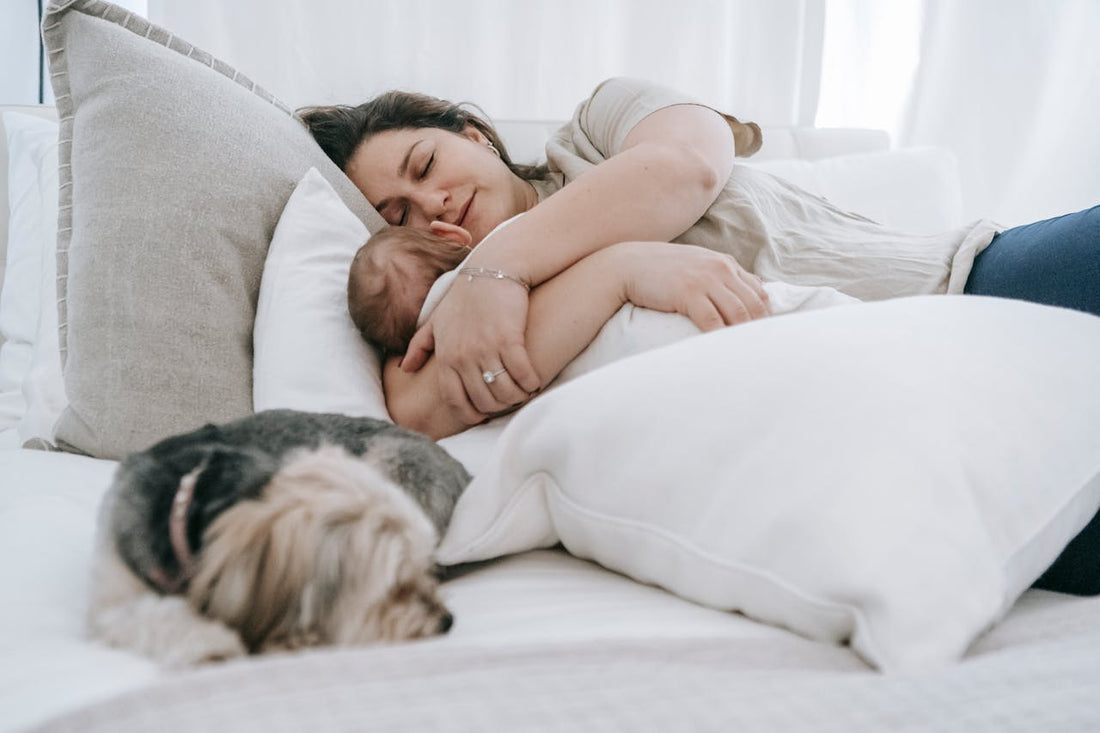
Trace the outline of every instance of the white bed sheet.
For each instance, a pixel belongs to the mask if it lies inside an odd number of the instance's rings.
[[[142,658],[85,640],[82,625],[96,507],[116,464],[71,455],[19,450],[0,452],[0,580],[6,592],[0,635],[0,729],[22,729],[61,715],[61,729],[114,730],[147,728],[155,714],[158,729],[232,728],[246,720],[254,727],[292,729],[294,719],[317,731],[355,728],[372,721],[380,729],[392,729],[398,720],[413,730],[475,729],[477,721],[535,730],[559,729],[586,721],[624,730],[641,715],[690,716],[701,725],[721,719],[784,727],[799,719],[821,730],[868,729],[892,720],[899,724],[955,721],[959,730],[1009,729],[1009,712],[1033,730],[1057,722],[1064,731],[1100,722],[1100,601],[1030,590],[1003,623],[978,643],[964,663],[939,675],[889,677],[872,672],[848,649],[811,642],[785,631],[690,603],[556,551],[533,552],[478,567],[447,583],[446,594],[457,624],[446,638],[385,648],[321,651],[248,660],[184,674],[175,680]],[[402,717],[415,699],[418,711],[411,721]]]
[[[14,449],[0,453],[0,584],[8,598],[0,613],[0,729],[18,728],[159,680],[163,674],[155,665],[131,653],[110,649],[83,637],[83,620],[96,508],[117,464],[68,454]],[[446,596],[457,621],[450,634],[425,646],[495,648],[586,643],[603,638],[624,640],[741,638],[763,642],[777,640],[821,652],[842,667],[861,666],[846,650],[821,647],[784,631],[688,603],[664,591],[642,585],[557,551],[532,552],[465,573],[447,584]]]
[[[0,430],[0,451],[15,449],[20,447],[20,442],[18,433],[15,426]]]

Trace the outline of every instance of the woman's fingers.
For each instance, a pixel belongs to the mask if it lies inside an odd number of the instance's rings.
[[[686,315],[698,329],[704,332],[716,330],[728,325],[724,320],[723,315],[709,297],[703,295],[694,298],[687,304],[682,315]]]
[[[714,310],[719,327],[735,325],[746,322],[753,319],[750,310],[742,300],[730,291],[714,295],[708,298],[708,302]]]
[[[532,363],[525,347],[521,344],[514,344],[502,350],[501,357],[502,364],[522,395],[514,404],[525,401],[542,387],[541,380]]]
[[[625,259],[630,274],[627,284],[627,299],[636,305],[666,312],[677,312],[690,318],[697,327],[706,331],[763,317],[769,314],[767,295],[762,280],[744,269],[733,257],[690,245],[670,246],[658,243],[633,242],[619,245],[636,257]]]
[[[764,305],[767,313],[770,313],[769,297],[763,279],[758,276],[743,269],[740,270],[743,277],[746,278],[750,286],[760,299]]]
[[[484,415],[499,413],[525,401],[540,384],[524,345],[528,299],[527,290],[503,278],[485,278],[470,276],[455,283],[431,316],[432,333],[417,333],[410,345],[403,369],[417,368],[426,349],[434,347],[434,357],[444,369],[454,374],[455,378],[445,389],[462,389],[465,400]],[[447,397],[457,404],[460,396]]]
[[[486,415],[502,412],[517,404],[524,402],[528,397],[527,393],[520,389],[503,366],[488,368],[473,373],[463,370],[461,380],[465,393],[476,410]]]
[[[439,376],[440,389],[444,400],[450,404],[452,413],[456,415],[461,422],[469,426],[477,425],[485,421],[487,415],[476,408],[468,397],[467,392],[458,373],[452,370],[442,370]]]
[[[417,330],[410,342],[405,354],[400,363],[400,367],[404,372],[413,373],[419,370],[426,362],[434,349],[435,343],[434,333],[431,320],[418,330]]]
[[[719,280],[713,282],[704,291],[694,294],[687,308],[688,315],[696,326],[705,331],[738,324],[764,317],[769,314],[766,292],[761,281],[756,276],[746,272],[734,263],[730,272]]]
[[[767,296],[762,283],[753,275],[742,271],[738,272],[724,290],[720,289],[710,297],[720,313],[726,325],[733,325],[769,315]]]
[[[738,278],[740,282],[747,290],[741,299],[752,319],[759,318],[770,315],[768,296],[762,279],[755,275],[745,270],[735,263]]]

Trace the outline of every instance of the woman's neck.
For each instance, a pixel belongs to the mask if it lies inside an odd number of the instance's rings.
[[[527,180],[523,180],[524,186],[524,191],[523,189],[525,207],[523,211],[528,211],[536,205],[538,204],[539,200],[538,192],[532,183]]]

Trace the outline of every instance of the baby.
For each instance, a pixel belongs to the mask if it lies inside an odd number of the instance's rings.
[[[356,254],[350,269],[348,291],[349,312],[356,326],[365,338],[391,355],[405,353],[417,328],[425,322],[450,286],[459,266],[471,252],[471,236],[459,226],[435,221],[430,232],[401,226],[390,226],[371,237]],[[701,333],[686,316],[637,307],[628,303],[608,321],[585,350],[564,368],[553,383],[561,383],[610,362]],[[778,282],[764,283],[772,315],[860,302],[832,288],[796,286]],[[509,224],[509,220],[498,227],[490,236]]]
[[[435,220],[430,231],[400,226],[386,227],[373,236],[358,250],[351,264],[348,289],[348,306],[353,322],[367,340],[390,355],[405,353],[415,332],[421,310],[433,285],[441,275],[456,268],[471,251],[471,235],[462,227]]]

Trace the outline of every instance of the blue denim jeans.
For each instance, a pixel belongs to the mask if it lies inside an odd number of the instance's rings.
[[[978,255],[965,289],[967,293],[1012,298],[1082,310],[1100,316],[1100,205],[1090,209],[1010,229],[998,234],[987,249]],[[1039,588],[1083,595],[1100,595],[1100,512],[1068,545],[1054,563],[1034,585]],[[1092,366],[1100,379],[1100,365]]]
[[[1100,315],[1100,205],[1082,211],[1010,229],[996,235],[990,245],[978,255],[965,288],[965,293],[1004,297],[1076,309]]]

